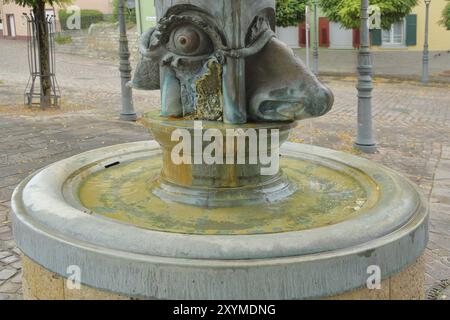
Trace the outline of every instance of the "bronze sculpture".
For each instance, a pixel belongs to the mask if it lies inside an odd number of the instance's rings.
[[[140,47],[141,60],[137,68],[132,84],[135,88],[147,90],[161,90],[162,100],[162,117],[181,117],[187,119],[221,121],[231,124],[241,124],[249,122],[293,121],[325,115],[331,108],[333,103],[333,96],[330,90],[319,81],[293,52],[275,36],[275,0],[256,1],[228,0],[215,1],[203,0],[190,1],[182,0],[170,1],[156,0],[155,3],[160,19],[157,27],[146,32],[142,37]]]

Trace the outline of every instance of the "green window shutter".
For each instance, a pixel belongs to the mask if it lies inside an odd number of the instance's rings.
[[[371,37],[371,44],[377,46],[381,46],[382,44],[382,30],[380,29],[374,29],[370,31]]]
[[[409,46],[413,46],[417,45],[417,15],[409,15],[405,17],[406,23],[406,45]]]

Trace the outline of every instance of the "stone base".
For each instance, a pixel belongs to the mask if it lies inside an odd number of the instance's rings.
[[[68,289],[66,279],[46,269],[25,256],[22,258],[23,270],[23,277],[22,281],[23,291],[23,296],[25,300],[130,300],[130,298],[82,285],[80,289]]]
[[[25,256],[22,260],[23,266],[23,295],[25,300],[137,300],[137,298],[127,297],[89,287],[82,285],[80,289],[68,289],[66,279],[44,268]],[[326,298],[328,300],[423,300],[425,296],[425,266],[424,259],[422,256],[412,265],[407,268],[403,271],[381,282],[381,290],[370,290],[366,288],[361,289]]]
[[[336,296],[330,297],[327,299],[334,300],[425,300],[425,261],[424,257],[421,257],[413,264],[401,272],[381,282],[381,290],[370,290],[365,288],[341,294]]]

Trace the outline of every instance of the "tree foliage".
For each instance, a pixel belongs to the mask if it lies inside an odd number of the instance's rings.
[[[277,24],[279,27],[283,27],[296,26],[305,20],[305,8],[308,0],[277,0],[277,13],[276,11]]]
[[[126,0],[124,3],[125,8],[124,13],[124,14],[126,22],[136,23],[136,9],[129,9],[128,7],[128,3]],[[119,22],[118,11],[119,0],[113,0],[113,8],[112,21],[115,22]]]
[[[360,12],[361,0],[319,0],[319,3],[324,13],[331,21],[339,23],[349,29],[360,27]],[[377,5],[381,11],[381,20],[382,28],[385,29],[389,28],[392,24],[399,21],[404,17],[411,13],[412,9],[417,5],[418,0],[370,0],[370,5]]]
[[[450,0],[446,0],[449,1],[449,2],[445,7],[442,14],[443,16],[442,21],[441,19],[441,24],[447,28],[449,30],[450,30]]]

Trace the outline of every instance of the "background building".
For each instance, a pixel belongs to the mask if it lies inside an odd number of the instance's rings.
[[[424,43],[425,17],[425,6],[424,1],[420,0],[418,5],[414,8],[411,14],[403,19],[402,21],[391,26],[390,30],[373,30],[371,34],[373,50],[380,51],[387,51],[391,50],[404,51],[422,51]],[[344,29],[340,24],[330,21],[319,12],[319,45],[321,48],[338,49],[353,49],[359,47],[359,30]],[[447,3],[446,0],[432,0],[430,8],[430,28],[429,39],[431,51],[446,51],[450,50],[450,31],[438,23],[442,18],[442,12]],[[156,20],[153,1],[141,0],[136,0],[138,29],[140,33],[155,25]],[[277,28],[277,36],[292,47],[305,47],[306,39],[305,24],[301,24],[297,27]]]
[[[4,36],[3,35],[3,15],[2,11],[3,7],[3,3],[4,2],[0,1],[0,37]]]
[[[395,50],[422,51],[424,46],[425,30],[425,4],[423,0],[420,0],[418,5],[413,10],[412,14],[408,16],[402,21],[391,26],[391,30],[379,30],[372,33],[372,43],[375,50]],[[442,18],[442,13],[448,1],[444,0],[432,0],[430,7],[429,41],[430,51],[446,51],[450,50],[450,31],[438,23]]]
[[[417,6],[413,9],[412,13],[400,22],[393,24],[389,30],[372,30],[371,35],[373,50],[380,51],[398,50],[402,51],[422,51],[424,44],[425,16],[425,4],[423,0],[420,0]],[[351,30],[343,28],[340,24],[331,22],[319,12],[319,44],[321,48],[338,49],[350,49],[359,47],[359,29]],[[429,42],[431,51],[446,51],[450,50],[450,31],[438,23],[442,18],[442,13],[447,3],[446,0],[432,0],[430,7],[430,19]],[[305,23],[296,27],[284,28],[280,28],[276,31],[281,39],[293,47],[304,47],[306,43]]]
[[[150,28],[156,26],[156,12],[153,1],[143,0],[136,0],[137,27],[139,34],[141,34]]]
[[[27,39],[27,29],[26,20],[23,14],[29,14],[32,8],[19,6],[14,3],[5,4],[3,0],[0,0],[0,19],[3,23],[3,32],[0,33],[0,36],[11,39]],[[72,4],[78,6],[82,9],[96,10],[104,14],[109,15],[113,13],[113,7],[112,0],[74,0]],[[47,11],[49,15],[55,15],[57,21],[54,25],[58,26],[58,13],[61,7],[56,6],[54,7],[48,7]]]

